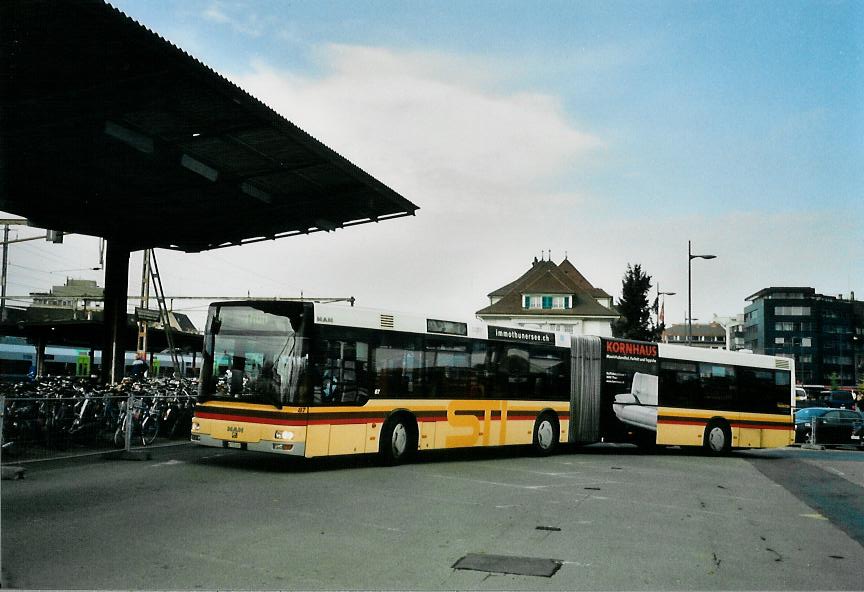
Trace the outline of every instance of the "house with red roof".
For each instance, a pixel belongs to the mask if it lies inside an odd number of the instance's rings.
[[[620,317],[614,308],[612,296],[600,288],[595,288],[566,258],[559,265],[550,260],[534,260],[530,268],[517,279],[488,294],[490,305],[476,312],[478,318],[491,324],[506,324],[531,329],[603,336],[612,336],[611,323]]]

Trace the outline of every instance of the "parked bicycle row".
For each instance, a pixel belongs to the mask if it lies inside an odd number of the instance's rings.
[[[35,381],[0,385],[0,395],[5,396],[3,423],[3,452],[11,455],[31,453],[40,448],[46,450],[66,450],[74,446],[99,448],[109,446],[120,448],[126,446],[127,426],[131,421],[130,446],[148,446],[161,436],[168,438],[188,438],[195,400],[196,385],[189,381],[167,378],[128,380],[109,386],[101,386],[89,379],[62,377],[47,377]]]

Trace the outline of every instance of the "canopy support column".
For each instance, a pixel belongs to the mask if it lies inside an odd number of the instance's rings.
[[[114,240],[106,240],[104,307],[104,334],[100,375],[101,381],[106,384],[118,382],[124,377],[127,324],[126,307],[130,251],[128,245]]]
[[[36,352],[35,366],[36,370],[36,377],[40,378],[46,375],[45,368],[45,362],[46,344],[47,340],[45,334],[40,331],[35,348]]]

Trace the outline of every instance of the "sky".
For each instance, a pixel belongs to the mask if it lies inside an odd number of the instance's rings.
[[[489,302],[487,294],[521,276],[535,258],[569,259],[591,283],[618,298],[627,264],[639,264],[666,293],[666,324],[683,322],[687,315],[688,239],[695,254],[715,254],[717,259],[692,261],[692,315],[695,322],[742,313],[748,296],[768,286],[809,286],[824,294],[864,294],[864,2],[542,1],[116,0],[113,5],[227,78],[420,207],[416,216],[197,254],[156,251],[166,296],[262,296],[355,297],[358,305],[454,319],[469,319]],[[97,238],[72,235],[61,246],[38,241],[9,245],[8,295],[24,295],[63,283],[68,276],[103,282]],[[176,300],[173,306],[201,325],[207,300]],[[129,293],[136,293],[141,280],[141,253],[132,253]],[[16,228],[13,238],[38,234],[37,230]]]

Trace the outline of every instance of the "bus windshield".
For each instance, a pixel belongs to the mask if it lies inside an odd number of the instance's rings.
[[[205,334],[199,397],[202,401],[210,399],[229,399],[280,406],[298,403],[304,395],[307,357],[307,344],[303,332],[303,305],[298,303],[275,303],[261,303],[214,305],[210,307]]]

